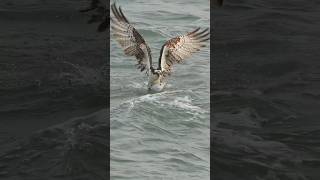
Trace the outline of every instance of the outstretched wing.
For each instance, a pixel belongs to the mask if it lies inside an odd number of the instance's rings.
[[[147,44],[143,38],[138,32],[129,22],[122,12],[121,7],[117,8],[114,2],[111,6],[112,11],[115,18],[111,18],[112,25],[111,26],[112,30],[113,30],[112,34],[124,50],[124,53],[129,56],[135,56],[138,62],[137,67],[143,72],[146,68],[148,73],[150,69],[152,64],[151,51]]]
[[[166,75],[170,75],[172,69],[172,65],[175,63],[180,63],[184,60],[190,57],[194,53],[200,50],[201,47],[205,47],[205,41],[209,40],[209,33],[208,29],[202,30],[204,31],[200,31],[199,32],[200,28],[197,28],[197,29],[185,35],[176,37],[171,39],[164,44],[162,48],[160,53],[159,64],[158,70],[161,70],[162,74]]]

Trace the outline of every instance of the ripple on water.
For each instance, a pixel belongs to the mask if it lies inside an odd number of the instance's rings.
[[[129,159],[135,159],[135,167],[130,167],[130,169],[143,168],[146,166],[159,169],[158,173],[165,171],[190,172],[197,174],[209,174],[209,168],[208,164],[209,154],[209,128],[208,111],[200,107],[193,104],[193,99],[196,95],[190,90],[179,90],[175,91],[167,91],[159,93],[143,95],[129,100],[112,109],[111,128],[111,154],[113,155],[112,164],[125,163],[129,164],[133,162],[120,162],[118,158]],[[208,138],[201,143],[187,143],[192,139],[204,138]],[[149,174],[148,177],[155,177],[155,174],[150,172],[156,169],[145,170],[144,175]],[[159,164],[156,166],[153,164]]]
[[[209,123],[209,82],[209,68],[208,50],[201,51],[190,62],[174,67],[174,76],[170,77],[170,81],[164,91],[159,93],[149,93],[147,89],[147,77],[137,71],[133,66],[136,62],[134,58],[126,57],[115,41],[111,40],[111,74],[111,116],[111,179],[115,180],[122,179],[135,179],[139,180],[150,179],[186,179],[190,180],[209,179],[209,143],[210,136]],[[179,2],[175,1],[155,0],[139,0],[137,1],[117,1],[117,4],[122,6],[124,12],[142,35],[150,47],[152,52],[153,63],[157,67],[160,49],[164,42],[170,38],[192,30],[197,26],[203,27],[209,27],[209,21],[208,0],[197,1],[185,0]],[[188,76],[179,76],[190,73],[191,67],[199,69],[196,73],[191,73],[192,77]],[[187,90],[181,88],[191,88]],[[200,61],[198,65],[196,61]]]

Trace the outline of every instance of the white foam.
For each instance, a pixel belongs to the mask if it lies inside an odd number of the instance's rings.
[[[174,101],[169,103],[169,105],[174,106],[174,107],[190,111],[200,113],[206,113],[206,111],[200,107],[193,105],[192,106],[192,101],[190,97],[188,96],[183,97],[185,98],[179,98],[179,97],[174,100]]]
[[[161,107],[171,107],[180,109],[197,113],[207,113],[207,111],[198,106],[192,104],[192,99],[190,95],[181,96],[179,97],[180,94],[192,91],[190,90],[187,91],[183,90],[176,90],[174,91],[165,91],[158,93],[151,94],[147,94],[137,97],[128,100],[122,103],[118,106],[112,109],[112,111],[116,109],[124,109],[122,108],[128,109],[128,112],[132,111],[136,104],[147,103],[151,103]]]

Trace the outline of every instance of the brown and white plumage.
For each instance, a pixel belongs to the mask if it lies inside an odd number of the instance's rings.
[[[112,23],[111,27],[113,31],[113,36],[124,50],[124,53],[129,56],[135,56],[138,61],[138,68],[142,71],[146,70],[146,71],[149,76],[149,80],[148,85],[149,89],[157,91],[161,91],[167,83],[168,76],[171,74],[172,70],[173,64],[182,62],[186,59],[192,56],[191,55],[200,50],[200,48],[205,46],[205,42],[209,39],[209,33],[208,29],[200,31],[200,28],[198,28],[193,31],[181,36],[175,37],[169,40],[162,46],[158,63],[158,68],[156,69],[153,68],[152,63],[151,51],[145,40],[143,38],[138,32],[129,22],[123,13],[121,7],[117,8],[115,4],[112,4],[111,9],[115,18],[111,18]]]
[[[209,33],[208,29],[202,30],[204,31],[200,31],[199,32],[200,28],[197,28],[197,29],[185,35],[176,37],[171,39],[164,44],[162,48],[159,60],[159,68],[165,76],[170,74],[172,69],[172,65],[175,63],[180,63],[184,60],[192,56],[192,54],[200,50],[201,47],[205,47],[205,43],[208,39],[209,41]]]
[[[115,4],[112,4],[111,8],[113,13],[115,17],[115,19],[111,18],[112,24],[113,35],[118,42],[124,50],[124,53],[129,56],[135,56],[138,61],[137,65],[139,70],[144,71],[145,69],[149,70],[152,64],[151,51],[149,47],[143,38],[136,29],[132,26],[124,15],[120,6],[118,10]]]

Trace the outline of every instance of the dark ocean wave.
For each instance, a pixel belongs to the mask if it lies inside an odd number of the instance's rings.
[[[88,16],[78,11],[88,5],[88,1],[23,1],[19,0],[7,1],[0,1],[0,20],[2,24],[1,33],[0,62],[0,143],[1,147],[0,154],[0,179],[19,179],[23,178],[36,179],[69,179],[73,177],[80,177],[88,179],[106,179],[106,173],[106,149],[107,145],[106,134],[108,127],[105,120],[107,113],[105,109],[106,102],[105,35],[96,33],[96,25],[87,25]]]
[[[213,176],[218,180],[240,179],[246,180],[267,179],[320,179],[317,170],[320,162],[319,153],[315,153],[318,149],[320,138],[318,130],[319,125],[318,120],[319,112],[315,107],[319,105],[317,93],[319,86],[318,64],[316,59],[319,55],[317,48],[319,41],[319,33],[315,31],[319,26],[318,20],[319,16],[316,10],[320,4],[314,1],[307,3],[301,0],[289,1],[232,1],[226,1],[224,8],[214,10],[215,21],[214,28],[216,40],[214,46],[214,66],[212,71],[214,75],[213,88],[213,105],[214,111],[212,125],[212,148]]]
[[[106,161],[101,161],[101,158],[107,157],[106,148],[108,145],[106,140],[107,136],[106,133],[109,127],[105,121],[107,114],[107,110],[102,110],[86,116],[70,119],[68,122],[45,129],[39,131],[35,133],[29,138],[24,139],[26,140],[8,143],[2,142],[2,151],[0,154],[0,160],[1,164],[0,177],[5,178],[17,178],[50,179],[54,178],[65,179],[75,178],[102,179],[106,179],[106,173],[105,168],[100,168],[108,166]]]

